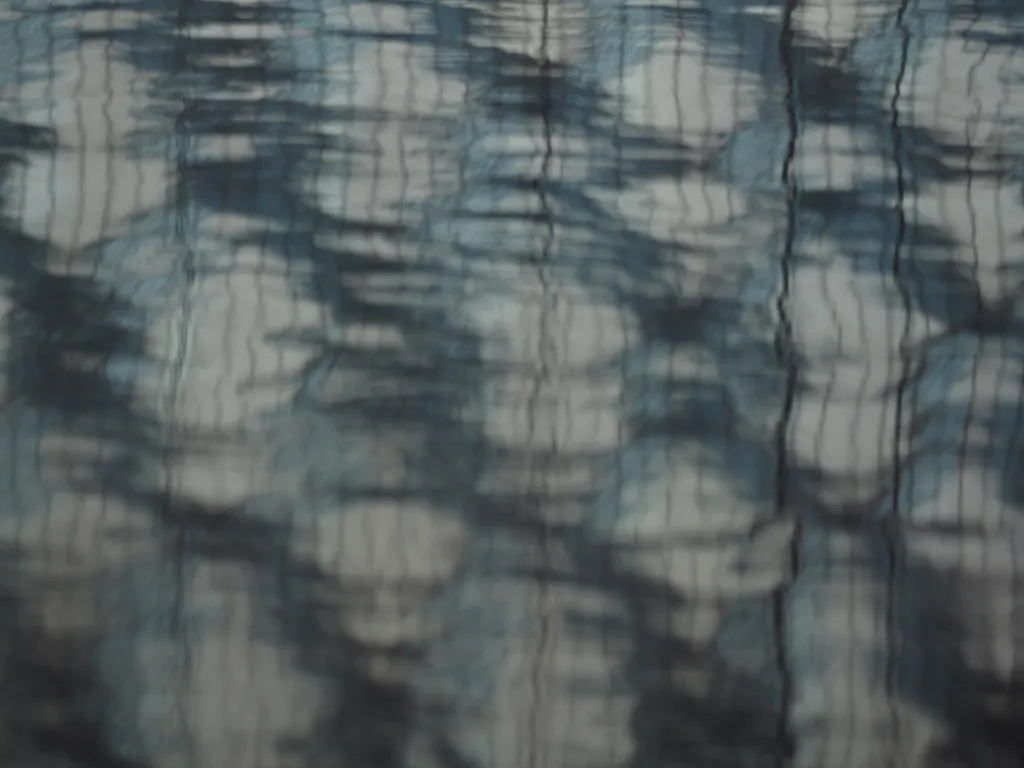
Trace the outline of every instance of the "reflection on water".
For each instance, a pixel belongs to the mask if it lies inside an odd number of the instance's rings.
[[[10,0],[0,12],[0,294],[3,309],[0,515],[4,757],[18,766],[540,768],[575,766],[1019,766],[1021,758],[1017,595],[1024,369],[1022,286],[1024,4],[1003,0],[204,0]]]

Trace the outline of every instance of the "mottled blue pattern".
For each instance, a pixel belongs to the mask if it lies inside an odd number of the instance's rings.
[[[1024,352],[1020,296],[1024,169],[1024,3],[992,0],[9,0],[0,7],[0,539],[4,555],[0,606],[0,763],[16,766],[424,768],[1018,766],[1024,758],[1017,658]]]

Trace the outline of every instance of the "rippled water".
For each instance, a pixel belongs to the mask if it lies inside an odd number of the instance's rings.
[[[1023,535],[1024,277],[1024,6],[1014,0],[159,0],[8,0],[0,6],[0,500],[3,765],[140,768],[423,768],[1019,766],[1023,758],[1018,561]]]

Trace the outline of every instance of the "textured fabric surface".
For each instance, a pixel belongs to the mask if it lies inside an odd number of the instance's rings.
[[[883,768],[1021,765],[1017,580],[1022,528],[1024,117],[1024,3],[996,0],[5,0],[0,13],[0,766],[103,768]]]

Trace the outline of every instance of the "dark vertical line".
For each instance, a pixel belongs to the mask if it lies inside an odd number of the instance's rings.
[[[1019,554],[1015,548],[1011,548],[1011,566],[1012,570],[1010,620],[1012,636],[1012,652],[1011,671],[1015,678],[1019,675],[1021,652],[1021,614],[1024,603],[1020,596],[1021,568]],[[1013,411],[1012,426],[1008,430],[1006,447],[1000,473],[1004,486],[1010,483],[1018,465],[1017,458],[1019,454],[1016,447],[1021,445],[1022,420],[1024,420],[1024,387],[1018,386],[1016,402]],[[1003,98],[996,110],[996,122],[1001,125],[1006,123],[1006,108],[1012,106],[1011,94],[1014,87],[1011,83],[1006,60],[999,67],[999,80],[1003,86]],[[1007,321],[1010,340],[1021,331],[1020,325],[1014,320],[1012,310],[1016,297],[1016,291],[1000,296],[1001,314]],[[1006,256],[1006,228],[1002,213],[1002,206],[997,204],[995,208],[995,220],[999,253],[1001,257]],[[1014,67],[1018,48],[1011,49],[1009,60],[1010,67]],[[1002,269],[1013,264],[1002,257],[998,268]],[[1014,706],[1020,701],[1019,697],[1014,697]],[[976,12],[980,15],[981,9],[976,6]]]
[[[778,323],[774,344],[778,364],[786,370],[784,398],[774,437],[776,456],[776,486],[775,513],[779,518],[786,513],[788,504],[787,483],[789,471],[788,436],[793,412],[797,379],[797,371],[794,356],[790,310],[791,273],[795,241],[798,224],[799,192],[792,168],[796,152],[799,133],[799,97],[793,59],[793,23],[799,0],[786,0],[778,44],[778,56],[786,78],[785,105],[789,137],[780,177],[785,191],[787,217],[785,241],[781,261],[781,289],[776,300]],[[796,526],[789,547],[790,584],[780,584],[774,591],[772,602],[774,643],[780,679],[780,702],[776,733],[778,748],[775,764],[780,768],[787,765],[795,749],[795,740],[791,720],[793,681],[788,655],[787,609],[790,586],[797,578],[800,567],[800,546],[802,535],[802,522],[795,515]]]
[[[897,230],[892,259],[892,278],[901,298],[904,320],[898,353],[901,372],[895,391],[895,419],[893,439],[893,474],[891,490],[890,518],[887,525],[882,525],[882,538],[886,561],[885,629],[886,635],[886,649],[884,683],[894,747],[889,754],[890,764],[896,764],[898,757],[896,750],[901,741],[899,715],[895,703],[897,649],[900,639],[897,635],[898,620],[897,616],[896,579],[900,550],[898,535],[899,509],[903,470],[902,445],[904,440],[905,400],[910,380],[911,362],[907,343],[910,331],[911,311],[910,299],[902,278],[903,252],[907,226],[905,209],[906,185],[903,164],[899,104],[908,64],[910,35],[904,21],[910,0],[902,0],[896,16],[896,24],[901,34],[900,62],[890,103],[891,120],[890,127],[893,143],[893,158],[896,170],[896,210]]]

